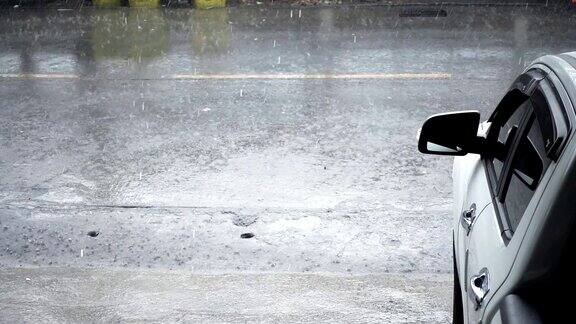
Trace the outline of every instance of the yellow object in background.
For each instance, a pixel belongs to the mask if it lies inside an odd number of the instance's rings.
[[[230,37],[230,28],[228,16],[228,9],[224,8],[219,8],[211,10],[191,10],[190,21],[193,33],[190,33],[193,48],[196,55],[214,56],[214,55],[226,53],[229,49]]]
[[[122,2],[122,0],[93,0],[93,4],[98,7],[117,7],[121,6]]]
[[[130,7],[143,8],[156,8],[160,6],[160,0],[129,0],[129,3]]]
[[[205,9],[218,8],[222,8],[226,6],[226,0],[194,0],[195,6],[198,9]]]
[[[139,66],[146,66],[169,51],[170,31],[164,10],[150,9],[129,9],[127,10],[99,10],[94,13],[94,21],[90,39],[92,47],[92,55],[96,61],[121,60],[126,60]]]

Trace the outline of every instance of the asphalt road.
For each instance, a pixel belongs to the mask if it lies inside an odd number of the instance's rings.
[[[478,109],[486,117],[517,73],[539,55],[575,50],[574,15],[557,8],[538,6],[517,7],[463,6],[445,7],[447,17],[400,17],[402,7],[345,7],[296,9],[265,7],[233,8],[200,11],[185,9],[133,10],[127,9],[37,10],[13,9],[0,12],[0,271],[0,321],[157,321],[198,320],[216,322],[272,321],[293,322],[448,322],[450,313],[451,283],[451,159],[418,155],[415,145],[415,133],[427,115],[447,111]]]

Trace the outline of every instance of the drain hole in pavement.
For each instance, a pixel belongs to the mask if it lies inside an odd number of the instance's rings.
[[[251,238],[255,236],[253,233],[244,233],[239,236],[243,239],[247,239]]]
[[[440,9],[418,8],[412,8],[408,9],[404,9],[400,12],[399,16],[402,17],[447,17],[447,13],[446,10]]]
[[[86,234],[91,237],[95,237],[99,235],[100,233],[97,231],[90,231]]]

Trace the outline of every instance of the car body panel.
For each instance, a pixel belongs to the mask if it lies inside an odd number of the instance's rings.
[[[489,323],[494,319],[498,319],[498,306],[501,300],[509,294],[525,280],[527,276],[536,276],[546,270],[536,271],[530,265],[531,256],[536,249],[546,249],[543,245],[548,242],[560,243],[562,223],[557,224],[558,228],[555,232],[557,236],[552,240],[540,240],[536,239],[546,236],[543,232],[546,223],[551,221],[547,218],[554,217],[549,212],[550,207],[560,193],[569,171],[576,163],[576,139],[573,129],[568,138],[567,143],[558,159],[557,163],[552,163],[546,173],[544,178],[534,194],[533,198],[527,208],[525,214],[508,246],[514,254],[509,256],[513,261],[502,285],[492,293],[484,309],[482,318],[487,319]],[[573,102],[576,102],[576,70],[574,66],[555,56],[546,56],[535,61],[534,64],[544,64],[551,69],[547,79],[552,82],[560,95],[570,123],[573,127],[576,122],[576,117]],[[555,257],[553,248],[547,248],[549,254],[545,255],[551,259]],[[556,218],[555,222],[562,219],[568,224],[571,220],[567,219],[569,215],[562,215],[562,218]],[[573,51],[571,55],[576,55]]]
[[[498,291],[494,293],[484,312],[484,318],[491,323],[493,319],[498,317],[498,303],[530,277],[535,277],[544,274],[548,269],[542,268],[536,268],[531,264],[535,250],[546,250],[546,259],[558,258],[557,252],[571,226],[575,223],[576,214],[572,213],[566,214],[561,217],[554,217],[554,213],[550,213],[550,207],[566,186],[566,181],[574,181],[574,177],[576,165],[576,138],[573,133],[564,151],[565,156],[560,159],[549,179],[547,187],[542,190],[542,194],[533,214],[525,223],[526,230],[518,247],[514,262],[507,278]],[[547,224],[551,222],[557,223],[555,229],[546,231]],[[546,237],[550,238],[549,232],[554,232],[554,239],[543,240],[538,238]],[[572,174],[572,178],[565,176]]]
[[[499,211],[495,204],[487,170],[487,164],[481,156],[476,154],[471,154],[455,158],[454,167],[454,175],[462,174],[467,176],[454,177],[455,185],[455,202],[453,223],[458,229],[456,254],[463,299],[464,317],[471,323],[476,323],[482,319],[483,312],[493,294],[504,281],[513,263],[514,245],[510,246],[503,236],[504,229],[498,215]],[[471,278],[482,273],[486,273],[489,279],[489,291],[481,304],[477,304],[471,284]],[[477,206],[478,211],[469,233],[462,228],[460,220],[463,210],[473,203]],[[482,123],[478,136],[486,137],[490,124]],[[515,83],[513,88],[519,87],[523,90],[530,91],[520,83]],[[531,80],[528,87],[532,89],[535,85]],[[545,74],[537,80],[544,78]]]
[[[485,168],[478,154],[469,154],[465,156],[455,158],[454,166],[453,170],[454,184],[459,186],[454,188],[455,196],[455,201],[453,213],[454,217],[453,222],[455,251],[455,255],[459,278],[462,286],[461,289],[462,296],[466,296],[468,291],[466,283],[468,275],[466,266],[469,237],[470,233],[462,226],[461,217],[463,211],[470,208],[473,203],[476,207],[475,221],[471,224],[473,229],[475,222],[479,219],[486,207],[491,204],[491,195],[489,190],[483,190],[482,188],[488,189],[485,174]],[[463,300],[464,310],[464,317],[468,313],[465,300]],[[486,182],[486,186],[482,185]]]
[[[490,271],[490,291],[477,315],[471,323],[475,323],[483,317],[483,313],[494,304],[498,304],[500,300],[499,298],[492,304],[492,299],[496,293],[507,279],[514,263],[519,249],[525,236],[526,231],[542,195],[546,189],[547,185],[555,170],[555,166],[551,165],[546,172],[540,184],[534,194],[524,213],[524,215],[510,241],[506,243],[502,237],[494,208],[490,208],[489,211],[485,211],[483,217],[473,231],[472,235],[468,268],[471,274],[478,273],[481,269],[486,268]]]
[[[502,228],[498,218],[498,207],[493,200],[493,195],[490,189],[486,164],[479,154],[471,154],[454,158],[453,177],[454,200],[453,215],[453,222],[455,253],[455,259],[461,286],[465,320],[470,323],[477,323],[500,319],[498,306],[502,299],[512,292],[526,277],[526,272],[530,265],[530,253],[537,248],[538,242],[533,238],[540,237],[546,221],[545,217],[557,191],[558,184],[563,182],[566,171],[573,166],[576,160],[576,141],[571,128],[566,144],[557,161],[550,164],[527,207],[522,218],[511,239],[507,240],[502,234]],[[576,119],[573,102],[576,102],[576,52],[561,54],[571,59],[571,63],[559,56],[544,56],[535,61],[525,71],[537,67],[550,74],[547,78],[558,90],[563,104],[569,112],[570,125],[575,125]],[[475,302],[470,287],[470,277],[488,268],[490,289],[481,306],[475,310]],[[469,234],[461,222],[462,212],[468,208],[472,203],[476,204],[476,216]],[[483,132],[491,125],[484,123]]]

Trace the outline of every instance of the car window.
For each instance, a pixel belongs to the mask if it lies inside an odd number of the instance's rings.
[[[496,181],[500,178],[506,158],[512,145],[513,140],[527,111],[531,109],[531,102],[527,100],[519,106],[501,126],[498,132],[498,146],[499,148],[494,156],[493,161],[495,176]]]
[[[546,152],[543,134],[547,133],[545,132],[533,112],[526,127],[528,130],[520,139],[513,156],[509,174],[510,180],[508,187],[503,198],[509,225],[512,232],[514,232],[520,221],[528,205],[550,162],[549,158],[546,156]]]
[[[534,92],[531,97],[531,100],[534,107],[534,112],[541,126],[543,140],[547,150],[553,143],[555,138],[554,129],[554,120],[550,112],[552,107],[560,107],[560,104],[556,96],[556,92],[552,89],[548,83],[543,82]],[[545,95],[544,91],[549,94],[550,95]]]

